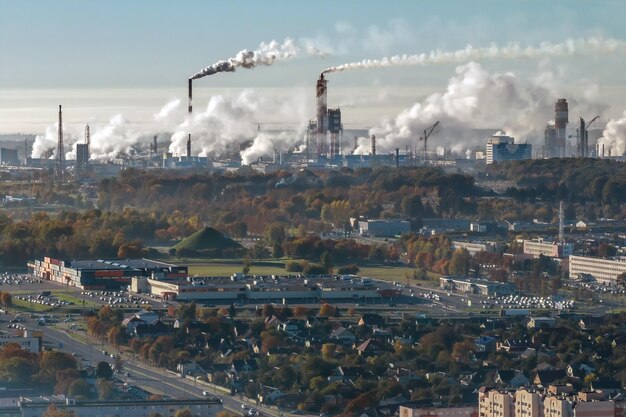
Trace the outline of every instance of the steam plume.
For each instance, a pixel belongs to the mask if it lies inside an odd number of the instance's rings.
[[[377,136],[377,148],[381,153],[392,152],[395,148],[414,147],[418,145],[418,139],[423,130],[437,121],[441,122],[442,129],[433,139],[432,146],[443,145],[462,144],[465,148],[475,140],[481,140],[473,144],[483,144],[485,138],[472,137],[472,129],[489,127],[500,128],[516,138],[517,142],[538,137],[540,133],[533,130],[545,125],[545,119],[553,110],[553,94],[545,88],[532,83],[521,80],[513,73],[489,73],[477,63],[472,62],[456,67],[456,74],[450,78],[445,92],[433,94],[401,112],[394,118],[383,120],[369,132]],[[369,153],[369,140],[362,138],[355,154],[365,154]]]
[[[604,145],[605,156],[611,155],[612,156],[623,156],[626,152],[626,110],[621,117],[622,118],[609,120],[606,126],[602,136],[598,141],[600,148],[600,154],[602,151],[602,146]]]
[[[282,44],[276,41],[272,41],[268,43],[262,42],[258,49],[253,51],[247,50],[243,50],[239,52],[233,57],[226,60],[221,60],[203,69],[190,77],[192,79],[196,79],[222,72],[233,72],[239,67],[251,69],[261,65],[266,66],[272,66],[276,61],[289,59],[295,57],[301,50],[292,39],[287,38]],[[311,55],[323,55],[319,49],[309,46],[304,50]]]
[[[405,54],[379,59],[367,59],[357,62],[348,63],[325,69],[322,73],[340,72],[355,69],[382,68],[396,66],[444,64],[449,63],[462,63],[474,60],[479,60],[492,58],[513,59],[553,57],[573,56],[571,55],[597,53],[604,54],[620,52],[626,52],[626,41],[611,38],[589,37],[590,38],[570,39],[560,43],[543,42],[538,46],[524,47],[517,43],[510,43],[504,46],[493,44],[487,47],[474,47],[468,44],[465,48],[454,51],[447,51],[435,50],[425,53],[410,55]]]

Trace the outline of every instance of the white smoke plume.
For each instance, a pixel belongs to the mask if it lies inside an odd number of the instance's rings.
[[[305,96],[294,94],[288,97],[276,98],[261,97],[252,91],[248,90],[233,98],[220,95],[212,96],[205,111],[191,116],[175,129],[169,149],[175,155],[184,155],[186,151],[187,135],[191,132],[192,142],[192,153],[202,156],[217,155],[227,152],[238,151],[240,146],[250,144],[241,154],[244,163],[248,164],[263,156],[271,156],[275,150],[287,151],[302,141],[304,128],[310,109],[306,108],[307,101]],[[295,131],[286,132],[274,131],[259,131],[257,120],[267,118],[268,114],[283,120],[295,120],[298,127]]]
[[[435,50],[425,53],[410,55],[405,54],[377,59],[366,59],[361,61],[343,64],[325,69],[322,73],[340,72],[349,70],[414,65],[428,65],[452,63],[461,63],[492,58],[513,59],[554,57],[560,57],[584,54],[599,54],[622,53],[626,52],[626,41],[611,38],[595,37],[576,39],[570,39],[560,43],[543,42],[537,46],[524,47],[517,43],[510,43],[504,46],[493,44],[487,47],[474,47],[468,44],[465,48],[453,51],[447,51]]]
[[[554,112],[553,96],[548,90],[535,84],[521,80],[512,73],[490,73],[483,69],[479,63],[470,62],[456,68],[456,73],[449,81],[445,92],[432,94],[425,99],[404,110],[394,118],[383,120],[369,132],[377,136],[377,152],[382,154],[407,146],[421,149],[422,143],[418,140],[425,130],[439,120],[442,129],[429,140],[433,150],[436,145],[448,145],[462,143],[469,145],[471,129],[488,127],[501,128],[509,135],[514,136],[517,143],[540,138],[540,132],[535,130],[544,126],[546,117]],[[370,138],[361,138],[354,154],[367,154],[370,150]],[[486,138],[480,138],[482,144]]]
[[[180,105],[181,104],[181,100],[179,99],[175,99],[171,101],[164,105],[158,113],[154,115],[154,120],[157,121],[163,121],[169,117],[171,113],[177,109]]]
[[[252,69],[258,66],[271,66],[277,61],[290,59],[295,57],[302,51],[309,55],[325,57],[326,53],[322,50],[312,44],[307,44],[302,48],[297,45],[292,39],[287,38],[281,43],[274,41],[267,43],[263,42],[256,50],[252,51],[246,49],[239,52],[233,57],[226,60],[221,60],[203,69],[190,77],[192,79],[196,79],[222,72],[233,72],[238,68]]]
[[[600,157],[602,155],[602,148],[604,145],[604,156],[623,156],[626,152],[626,110],[620,119],[612,119],[608,121],[602,136],[598,141]]]

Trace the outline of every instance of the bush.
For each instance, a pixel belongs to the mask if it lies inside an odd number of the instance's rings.
[[[286,271],[291,272],[303,272],[304,268],[301,262],[293,261],[288,261],[290,262],[286,262],[285,267]]]
[[[327,272],[325,268],[322,265],[314,263],[310,263],[305,266],[305,267],[303,272],[308,275],[325,275]]]
[[[342,274],[340,275],[349,274],[357,274],[360,270],[359,266],[355,264],[349,264],[351,265],[347,265],[337,268],[337,274]]]

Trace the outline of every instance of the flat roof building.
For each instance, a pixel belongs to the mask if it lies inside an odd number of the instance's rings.
[[[613,285],[619,275],[626,272],[626,261],[619,259],[611,259],[570,255],[569,260],[569,279],[579,279],[589,277],[594,279],[600,283]]]
[[[574,245],[570,243],[546,242],[540,239],[541,240],[523,240],[523,252],[536,258],[542,255],[548,257],[561,258],[573,255]]]
[[[154,276],[167,279],[178,279],[187,277],[188,273],[187,267],[146,259],[114,259],[110,260],[98,259],[76,260],[61,260],[48,257],[43,259],[29,262],[28,267],[31,273],[42,280],[48,280],[85,289],[117,289],[131,284],[131,277],[141,276],[145,277]]]
[[[514,144],[514,140],[512,137],[504,135],[493,135],[488,141],[486,147],[486,164],[490,164],[502,161],[523,160],[532,158],[532,144]]]

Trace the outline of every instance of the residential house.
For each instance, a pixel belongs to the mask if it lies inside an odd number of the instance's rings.
[[[156,337],[166,335],[170,333],[170,328],[161,321],[159,320],[152,324],[141,324],[137,325],[132,333],[132,336],[139,337]]]
[[[513,387],[515,388],[529,385],[530,380],[524,375],[524,373],[518,370],[497,370],[494,380],[496,384],[501,385],[507,387]]]
[[[567,374],[565,370],[561,369],[554,369],[550,370],[543,370],[537,371],[533,379],[533,385],[540,385],[546,387],[550,385],[554,385],[563,380],[567,378]]]
[[[236,359],[231,362],[230,370],[236,374],[244,373],[249,372],[254,372],[258,370],[258,365],[256,361],[252,359]]]
[[[493,336],[482,335],[474,340],[474,344],[477,352],[496,352],[496,340]]]
[[[583,378],[587,375],[596,371],[595,367],[582,363],[580,364],[569,364],[566,370],[568,377],[574,377]]]
[[[382,344],[378,340],[373,338],[369,338],[359,345],[355,347],[359,355],[364,356],[373,356],[382,354],[384,351]]]
[[[333,331],[330,335],[330,339],[344,345],[353,345],[356,341],[356,336],[349,330],[342,326]]]
[[[385,324],[385,319],[381,315],[374,313],[364,313],[360,318],[358,322],[358,326],[379,327],[383,327]]]
[[[554,327],[556,320],[550,317],[530,317],[527,324],[527,329],[549,329]]]

